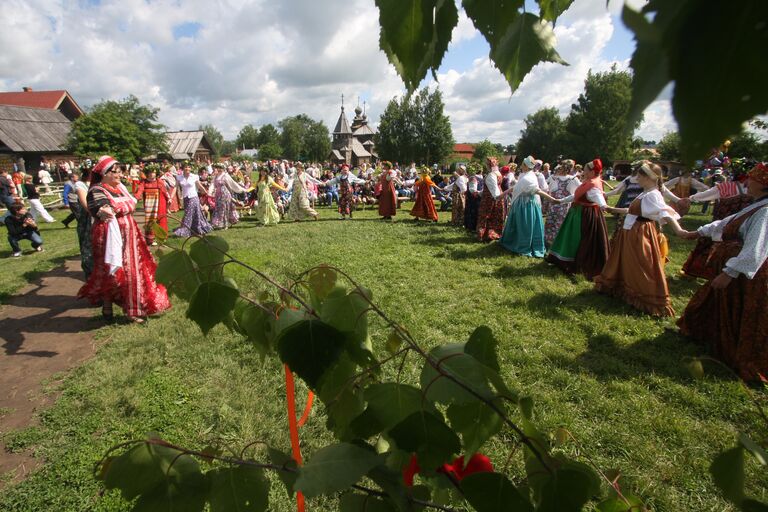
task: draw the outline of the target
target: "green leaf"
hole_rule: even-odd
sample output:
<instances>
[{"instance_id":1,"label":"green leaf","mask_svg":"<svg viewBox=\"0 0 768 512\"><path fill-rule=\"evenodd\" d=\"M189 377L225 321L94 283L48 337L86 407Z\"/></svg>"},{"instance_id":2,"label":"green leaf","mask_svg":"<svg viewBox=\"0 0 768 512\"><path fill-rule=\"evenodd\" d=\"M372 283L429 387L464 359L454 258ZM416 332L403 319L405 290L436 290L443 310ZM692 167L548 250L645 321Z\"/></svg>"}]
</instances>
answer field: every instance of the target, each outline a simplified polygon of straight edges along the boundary
<instances>
[{"instance_id":1,"label":"green leaf","mask_svg":"<svg viewBox=\"0 0 768 512\"><path fill-rule=\"evenodd\" d=\"M768 3L763 0L745 0L727 4L727 14L707 2L685 2L691 7L685 11L678 30L665 36L665 48L671 53L670 66L670 77L675 83L672 105L681 138L683 158L690 163L707 155L711 148L719 146L726 138L740 132L745 121L768 111L768 90L765 86L766 78L765 67L754 63L765 61L765 50L768 46ZM717 27L717 32L728 37L692 37L704 27Z\"/></svg>"},{"instance_id":2,"label":"green leaf","mask_svg":"<svg viewBox=\"0 0 768 512\"><path fill-rule=\"evenodd\" d=\"M398 331L393 329L388 336L385 344L385 348L388 353L393 354L397 353L402 345L403 341Z\"/></svg>"},{"instance_id":3,"label":"green leaf","mask_svg":"<svg viewBox=\"0 0 768 512\"><path fill-rule=\"evenodd\" d=\"M296 310L288 308L284 308L279 310L278 318L274 324L274 328L273 335L275 340L281 335L283 331L296 324L302 321L310 319L310 317L304 310Z\"/></svg>"},{"instance_id":4,"label":"green leaf","mask_svg":"<svg viewBox=\"0 0 768 512\"><path fill-rule=\"evenodd\" d=\"M533 402L532 398L528 396L524 396L519 398L518 403L521 413L524 417L524 418L528 420L532 420L533 414Z\"/></svg>"},{"instance_id":5,"label":"green leaf","mask_svg":"<svg viewBox=\"0 0 768 512\"><path fill-rule=\"evenodd\" d=\"M454 0L413 0L406 2L399 0L374 0L379 10L380 36L380 46L403 80L409 93L414 91L430 68L435 74L447 49L453 29L458 24L458 11Z\"/></svg>"},{"instance_id":6,"label":"green leaf","mask_svg":"<svg viewBox=\"0 0 768 512\"><path fill-rule=\"evenodd\" d=\"M369 306L365 299L359 293L354 290L348 294L343 288L337 287L330 292L318 310L320 319L344 333L348 340L346 346L353 360L362 365L369 365L376 361L370 349L370 341L368 337L368 326L366 310Z\"/></svg>"},{"instance_id":7,"label":"green leaf","mask_svg":"<svg viewBox=\"0 0 768 512\"><path fill-rule=\"evenodd\" d=\"M345 339L343 334L335 328L319 320L303 320L282 331L277 340L277 347L282 362L286 364L301 378L305 381L310 388L316 390L322 376L337 360L344 346Z\"/></svg>"},{"instance_id":8,"label":"green leaf","mask_svg":"<svg viewBox=\"0 0 768 512\"><path fill-rule=\"evenodd\" d=\"M378 384L371 384L365 389L364 398L368 405L364 413L355 419L352 423L352 429L359 437L368 438L380 432L388 430L413 413L422 409L422 398L421 391L412 386L389 382Z\"/></svg>"},{"instance_id":9,"label":"green leaf","mask_svg":"<svg viewBox=\"0 0 768 512\"><path fill-rule=\"evenodd\" d=\"M363 393L358 384L351 382L356 373L357 367L349 358L348 354L342 353L337 362L323 374L320 382L318 396L326 406L326 411L328 418L328 426L340 440L349 440L353 435L354 429L352 425L354 419L362 413L365 407L363 397Z\"/></svg>"},{"instance_id":10,"label":"green leaf","mask_svg":"<svg viewBox=\"0 0 768 512\"><path fill-rule=\"evenodd\" d=\"M754 500L749 497L742 502L741 507L741 512L768 512L768 504Z\"/></svg>"},{"instance_id":11,"label":"green leaf","mask_svg":"<svg viewBox=\"0 0 768 512\"><path fill-rule=\"evenodd\" d=\"M277 475L283 484L289 497L292 497L294 493L294 487L298 474L297 469L298 467L296 462L292 457L281 451L272 447L267 447L268 456L272 463L279 466L284 467L289 470L297 470L295 471L277 471Z\"/></svg>"},{"instance_id":12,"label":"green leaf","mask_svg":"<svg viewBox=\"0 0 768 512\"><path fill-rule=\"evenodd\" d=\"M745 480L744 469L744 451L742 447L738 446L725 451L717 455L710 466L710 472L713 477L715 485L719 488L725 499L739 506L744 499L744 484Z\"/></svg>"},{"instance_id":13,"label":"green leaf","mask_svg":"<svg viewBox=\"0 0 768 512\"><path fill-rule=\"evenodd\" d=\"M596 505L598 512L641 512L645 510L643 501L636 496L624 494L624 499L617 496L609 498Z\"/></svg>"},{"instance_id":14,"label":"green leaf","mask_svg":"<svg viewBox=\"0 0 768 512\"><path fill-rule=\"evenodd\" d=\"M298 478L295 483L294 490L303 492L307 497L312 497L344 490L356 483L372 468L382 462L381 457L374 452L349 443L339 443L327 446L315 452L307 464L300 468Z\"/></svg>"},{"instance_id":15,"label":"green leaf","mask_svg":"<svg viewBox=\"0 0 768 512\"><path fill-rule=\"evenodd\" d=\"M437 414L422 410L412 414L396 425L389 431L389 435L396 443L398 447L403 450L417 453L420 467L426 471L433 471L460 451L460 442L458 437Z\"/></svg>"},{"instance_id":16,"label":"green leaf","mask_svg":"<svg viewBox=\"0 0 768 512\"><path fill-rule=\"evenodd\" d=\"M169 292L174 294L182 299L189 300L200 282L194 262L186 252L179 250L174 250L160 257L158 264L155 277L157 282L166 286Z\"/></svg>"},{"instance_id":17,"label":"green leaf","mask_svg":"<svg viewBox=\"0 0 768 512\"><path fill-rule=\"evenodd\" d=\"M451 344L435 347L430 351L429 356L438 363L441 370L445 375L439 373L429 362L425 362L420 378L420 385L428 400L446 404L455 403L463 404L479 400L476 396L453 381L447 375L459 381L478 394L489 399L494 397L487 381L487 368L472 356L465 353L463 344Z\"/></svg>"},{"instance_id":18,"label":"green leaf","mask_svg":"<svg viewBox=\"0 0 768 512\"><path fill-rule=\"evenodd\" d=\"M537 0L540 8L540 14L543 19L550 21L555 22L560 15L568 9L573 2L573 0Z\"/></svg>"},{"instance_id":19,"label":"green leaf","mask_svg":"<svg viewBox=\"0 0 768 512\"><path fill-rule=\"evenodd\" d=\"M410 511L414 510L409 501L409 489L405 487L401 470L395 470L384 465L378 465L370 470L367 475L372 481L378 485L387 496L389 501L394 504L396 509L400 511Z\"/></svg>"},{"instance_id":20,"label":"green leaf","mask_svg":"<svg viewBox=\"0 0 768 512\"><path fill-rule=\"evenodd\" d=\"M186 315L190 319L197 323L203 332L203 334L207 334L216 324L225 321L231 311L234 309L235 303L239 296L238 290L226 284L215 282L204 282L197 287L190 300Z\"/></svg>"},{"instance_id":21,"label":"green leaf","mask_svg":"<svg viewBox=\"0 0 768 512\"><path fill-rule=\"evenodd\" d=\"M462 492L469 503L478 512L533 512L534 508L530 503L503 474L492 472L482 472L468 475L461 481L460 486Z\"/></svg>"},{"instance_id":22,"label":"green leaf","mask_svg":"<svg viewBox=\"0 0 768 512\"><path fill-rule=\"evenodd\" d=\"M317 297L322 300L334 289L337 281L337 273L332 269L324 265L322 265L312 270L309 274L308 279L310 287Z\"/></svg>"},{"instance_id":23,"label":"green leaf","mask_svg":"<svg viewBox=\"0 0 768 512\"><path fill-rule=\"evenodd\" d=\"M274 316L268 313L261 308L252 304L248 304L240 309L236 308L235 320L238 326L243 329L249 341L253 342L264 356L272 350L272 343L275 320Z\"/></svg>"},{"instance_id":24,"label":"green leaf","mask_svg":"<svg viewBox=\"0 0 768 512\"><path fill-rule=\"evenodd\" d=\"M542 500L538 512L581 512L587 502L600 492L600 481L595 472L589 466L573 461L568 461L552 474L547 476L547 480L542 491Z\"/></svg>"},{"instance_id":25,"label":"green leaf","mask_svg":"<svg viewBox=\"0 0 768 512\"><path fill-rule=\"evenodd\" d=\"M200 474L194 482L190 481L182 485L172 482L157 487L150 492L139 497L131 512L201 512L205 509L207 490L206 481Z\"/></svg>"},{"instance_id":26,"label":"green leaf","mask_svg":"<svg viewBox=\"0 0 768 512\"><path fill-rule=\"evenodd\" d=\"M249 466L237 466L235 467L215 469L208 473L210 484L209 499L211 512L243 512L247 511L262 512L267 510L270 486L270 482L265 476L262 469Z\"/></svg>"},{"instance_id":27,"label":"green leaf","mask_svg":"<svg viewBox=\"0 0 768 512\"><path fill-rule=\"evenodd\" d=\"M739 433L738 439L740 445L750 452L758 461L762 465L768 464L768 455L763 447L754 442L750 437L743 433Z\"/></svg>"},{"instance_id":28,"label":"green leaf","mask_svg":"<svg viewBox=\"0 0 768 512\"><path fill-rule=\"evenodd\" d=\"M474 330L464 348L464 352L472 356L484 365L497 372L501 371L498 360L497 353L498 342L494 336L490 328L486 326L479 326Z\"/></svg>"},{"instance_id":29,"label":"green leaf","mask_svg":"<svg viewBox=\"0 0 768 512\"><path fill-rule=\"evenodd\" d=\"M339 503L339 512L394 512L395 508L381 499L373 496L349 493L342 496Z\"/></svg>"},{"instance_id":30,"label":"green leaf","mask_svg":"<svg viewBox=\"0 0 768 512\"><path fill-rule=\"evenodd\" d=\"M502 420L499 415L483 402L475 402L467 404L451 404L447 410L447 416L453 429L462 435L464 453L468 455L464 460L468 462L471 454L478 452L481 446L489 439L500 431L502 426Z\"/></svg>"},{"instance_id":31,"label":"green leaf","mask_svg":"<svg viewBox=\"0 0 768 512\"><path fill-rule=\"evenodd\" d=\"M524 4L524 0L497 0L490 2L483 0L463 0L462 4L468 17L472 20L475 27L486 39L492 48L497 45L506 32L508 27L520 16L520 10Z\"/></svg>"},{"instance_id":32,"label":"green leaf","mask_svg":"<svg viewBox=\"0 0 768 512\"><path fill-rule=\"evenodd\" d=\"M156 239L157 239L161 242L165 242L168 237L168 233L166 229L162 227L159 223L153 221L151 224L151 228L152 232Z\"/></svg>"},{"instance_id":33,"label":"green leaf","mask_svg":"<svg viewBox=\"0 0 768 512\"><path fill-rule=\"evenodd\" d=\"M701 359L695 358L687 362L686 367L693 379L699 380L703 379L705 374Z\"/></svg>"},{"instance_id":34,"label":"green leaf","mask_svg":"<svg viewBox=\"0 0 768 512\"><path fill-rule=\"evenodd\" d=\"M190 255L197 265L202 268L222 263L226 257L225 253L229 250L229 244L221 237L211 235L197 240L190 245Z\"/></svg>"}]
</instances>

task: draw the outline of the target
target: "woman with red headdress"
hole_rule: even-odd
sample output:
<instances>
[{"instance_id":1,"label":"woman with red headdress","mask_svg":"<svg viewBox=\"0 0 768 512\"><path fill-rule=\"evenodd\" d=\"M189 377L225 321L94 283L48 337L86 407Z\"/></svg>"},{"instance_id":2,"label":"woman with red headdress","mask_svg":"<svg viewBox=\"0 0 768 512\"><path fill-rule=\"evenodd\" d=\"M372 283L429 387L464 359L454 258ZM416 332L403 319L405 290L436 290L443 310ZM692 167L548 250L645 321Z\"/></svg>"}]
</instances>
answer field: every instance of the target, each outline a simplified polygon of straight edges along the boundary
<instances>
[{"instance_id":1,"label":"woman with red headdress","mask_svg":"<svg viewBox=\"0 0 768 512\"><path fill-rule=\"evenodd\" d=\"M478 239L483 242L488 242L501 239L507 214L507 205L506 196L513 189L502 190L503 176L498 166L497 158L490 157L488 161L489 172L485 176L478 212L477 233Z\"/></svg>"},{"instance_id":2,"label":"woman with red headdress","mask_svg":"<svg viewBox=\"0 0 768 512\"><path fill-rule=\"evenodd\" d=\"M429 168L425 166L421 170L420 177L414 185L416 195L413 207L409 214L417 219L422 219L429 220L434 222L438 222L438 215L434 204L434 200L431 189L435 184L431 179L429 173Z\"/></svg>"},{"instance_id":3,"label":"woman with red headdress","mask_svg":"<svg viewBox=\"0 0 768 512\"><path fill-rule=\"evenodd\" d=\"M602 271L609 254L609 243L606 224L603 212L608 205L603 194L602 175L602 163L600 159L596 159L583 166L583 183L576 188L575 192L559 201L563 203L573 203L546 257L546 261L556 265L568 274L581 273L590 281Z\"/></svg>"},{"instance_id":4,"label":"woman with red headdress","mask_svg":"<svg viewBox=\"0 0 768 512\"><path fill-rule=\"evenodd\" d=\"M137 323L144 323L144 317L169 309L170 305L165 287L155 282L156 265L138 226L132 215L136 205L136 200L121 182L121 169L116 159L109 156L102 156L93 168L90 187L87 196L88 209L94 218L92 230L93 271L85 285L78 291L78 298L85 298L95 305L102 304L102 315L106 321L113 321L113 303L119 305L129 319Z\"/></svg>"},{"instance_id":5,"label":"woman with red headdress","mask_svg":"<svg viewBox=\"0 0 768 512\"><path fill-rule=\"evenodd\" d=\"M396 173L392 168L392 163L385 161L381 163L383 170L379 177L379 181L378 186L380 190L378 213L384 220L389 220L396 215L397 207L397 193L395 189L395 184L399 182Z\"/></svg>"},{"instance_id":6,"label":"woman with red headdress","mask_svg":"<svg viewBox=\"0 0 768 512\"><path fill-rule=\"evenodd\" d=\"M611 242L611 252L601 274L594 278L596 291L618 297L635 308L655 316L674 316L674 311L671 305L664 269L668 250L666 240L657 227L657 223L662 224L670 223L677 235L684 236L687 232L681 229L677 221L681 217L665 203L662 194L662 171L660 167L646 160L638 163L636 168L638 182L644 190L632 202L628 208L605 208L608 212L626 215L621 228L617 230Z\"/></svg>"},{"instance_id":7,"label":"woman with red headdress","mask_svg":"<svg viewBox=\"0 0 768 512\"><path fill-rule=\"evenodd\" d=\"M740 211L723 219L698 228L697 232L688 233L684 238L704 237L715 241L711 259L720 273L696 292L678 322L681 333L707 345L713 353L731 367L745 380L756 380L768 376L768 281L768 165L759 162L749 173L746 192L755 202Z\"/></svg>"}]
</instances>

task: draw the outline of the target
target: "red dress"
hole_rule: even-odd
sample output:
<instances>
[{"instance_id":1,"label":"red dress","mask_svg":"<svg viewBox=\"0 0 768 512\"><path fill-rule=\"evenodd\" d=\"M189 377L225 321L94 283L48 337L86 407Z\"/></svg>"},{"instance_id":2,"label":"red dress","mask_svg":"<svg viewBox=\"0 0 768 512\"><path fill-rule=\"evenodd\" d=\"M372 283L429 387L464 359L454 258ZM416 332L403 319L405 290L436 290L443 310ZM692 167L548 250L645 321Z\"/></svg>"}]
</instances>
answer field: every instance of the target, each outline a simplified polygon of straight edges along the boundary
<instances>
[{"instance_id":1,"label":"red dress","mask_svg":"<svg viewBox=\"0 0 768 512\"><path fill-rule=\"evenodd\" d=\"M397 203L397 195L394 184L394 178L391 180L387 180L388 173L392 171L385 171L380 178L381 191L379 199L378 214L383 217L391 217L396 215Z\"/></svg>"},{"instance_id":2,"label":"red dress","mask_svg":"<svg viewBox=\"0 0 768 512\"><path fill-rule=\"evenodd\" d=\"M500 239L502 235L507 215L507 203L505 199L501 197L494 199L490 191L488 186L484 186L478 212L477 232L479 241L487 242ZM502 190L502 177L500 173L496 173L498 190Z\"/></svg>"},{"instance_id":3,"label":"red dress","mask_svg":"<svg viewBox=\"0 0 768 512\"><path fill-rule=\"evenodd\" d=\"M147 241L150 244L154 242L154 233L152 229L152 222L156 223L168 233L168 226L167 217L170 198L165 182L162 180L155 179L154 181L142 181L135 194L136 198L143 200L145 217L144 233Z\"/></svg>"},{"instance_id":4,"label":"red dress","mask_svg":"<svg viewBox=\"0 0 768 512\"><path fill-rule=\"evenodd\" d=\"M428 176L425 176L416 183L416 192L415 203L410 213L414 217L428 220L437 221L438 217L431 191L431 187L435 185Z\"/></svg>"},{"instance_id":5,"label":"red dress","mask_svg":"<svg viewBox=\"0 0 768 512\"><path fill-rule=\"evenodd\" d=\"M109 226L110 222L101 220L94 215L92 230L93 261L94 269L87 282L78 292L78 298L85 298L96 306L106 300L119 305L127 316L141 317L158 313L171 307L165 287L156 283L154 276L157 267L138 226L132 215L136 205L136 201L122 184L115 188L102 184L92 186L88 194L88 205L92 215L103 205L110 205L114 211L122 240L122 266L111 274L109 265L105 261Z\"/></svg>"}]
</instances>

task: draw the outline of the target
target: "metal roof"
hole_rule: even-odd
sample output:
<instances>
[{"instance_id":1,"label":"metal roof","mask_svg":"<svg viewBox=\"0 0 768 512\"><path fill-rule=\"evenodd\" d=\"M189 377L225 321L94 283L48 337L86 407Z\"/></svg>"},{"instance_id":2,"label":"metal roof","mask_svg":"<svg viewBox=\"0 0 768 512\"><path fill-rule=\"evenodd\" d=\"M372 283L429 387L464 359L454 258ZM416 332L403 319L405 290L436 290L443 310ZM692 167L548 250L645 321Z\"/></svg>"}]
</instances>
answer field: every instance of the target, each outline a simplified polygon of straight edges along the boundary
<instances>
[{"instance_id":1,"label":"metal roof","mask_svg":"<svg viewBox=\"0 0 768 512\"><path fill-rule=\"evenodd\" d=\"M6 105L0 105L0 142L14 152L58 152L65 151L66 142L71 128L71 122L59 110Z\"/></svg>"}]
</instances>

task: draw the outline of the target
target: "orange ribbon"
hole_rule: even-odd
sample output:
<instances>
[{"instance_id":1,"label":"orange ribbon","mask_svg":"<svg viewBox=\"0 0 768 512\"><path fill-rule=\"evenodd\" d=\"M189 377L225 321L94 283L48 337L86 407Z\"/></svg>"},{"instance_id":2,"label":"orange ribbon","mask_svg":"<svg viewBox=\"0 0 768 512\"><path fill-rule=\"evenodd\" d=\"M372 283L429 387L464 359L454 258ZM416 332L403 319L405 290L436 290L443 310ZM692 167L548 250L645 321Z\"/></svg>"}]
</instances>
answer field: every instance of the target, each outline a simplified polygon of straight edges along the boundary
<instances>
[{"instance_id":1,"label":"orange ribbon","mask_svg":"<svg viewBox=\"0 0 768 512\"><path fill-rule=\"evenodd\" d=\"M308 391L307 401L301 418L297 422L296 409L296 403L294 379L292 373L288 365L284 365L286 385L288 419L290 439L291 443L292 455L298 466L302 466L302 458L299 441L298 428L304 426L309 416L313 404L314 396L312 391ZM305 512L305 502L303 494L297 491L297 508L298 512Z\"/></svg>"}]
</instances>

